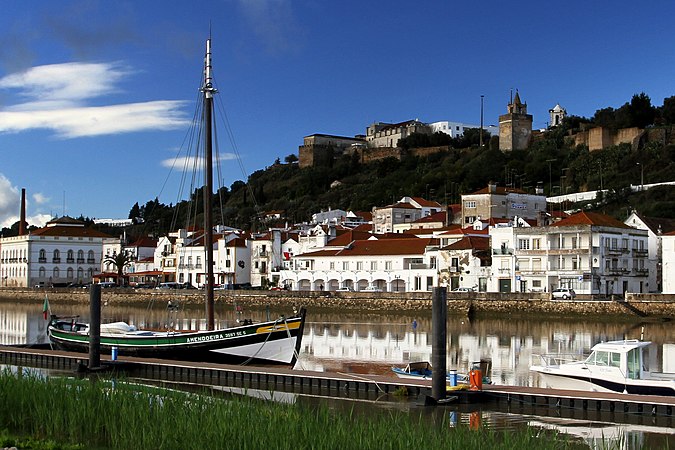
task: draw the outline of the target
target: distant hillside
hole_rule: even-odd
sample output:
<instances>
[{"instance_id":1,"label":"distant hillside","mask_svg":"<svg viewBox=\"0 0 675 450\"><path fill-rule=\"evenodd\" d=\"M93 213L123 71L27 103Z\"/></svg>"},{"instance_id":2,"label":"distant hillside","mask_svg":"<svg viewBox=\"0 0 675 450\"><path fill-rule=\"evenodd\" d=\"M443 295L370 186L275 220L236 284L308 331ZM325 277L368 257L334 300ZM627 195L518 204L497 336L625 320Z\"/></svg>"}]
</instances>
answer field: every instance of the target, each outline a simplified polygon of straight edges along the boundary
<instances>
[{"instance_id":1,"label":"distant hillside","mask_svg":"<svg viewBox=\"0 0 675 450\"><path fill-rule=\"evenodd\" d=\"M611 191L598 209L619 219L625 219L633 207L647 216L675 218L675 187L665 187L634 193L628 189L630 184L639 185L643 175L644 184L675 180L675 145L651 145L635 150L628 144L591 152L584 146L575 146L566 138L567 130L561 127L548 132L526 151L501 152L488 146L449 150L425 156L402 155L401 160L390 158L365 164L346 156L333 162L331 167L311 167L300 169L297 164L277 164L251 174L247 183L235 182L229 189L223 187L214 200L214 216L218 222L245 229L260 230L272 225L308 221L313 213L330 208L358 211L370 211L372 207L391 204L405 195L419 196L443 203L459 203L461 195L481 189L490 181L531 191L539 184L547 195L604 188ZM150 201L135 211L146 223L134 227L133 234L164 233L173 227L186 225L188 213L198 224L202 213L201 190L193 194L194 206L191 211L185 201L176 208ZM286 220L273 224L264 222L263 218L266 211L284 211ZM562 205L567 209L575 205Z\"/></svg>"}]
</instances>

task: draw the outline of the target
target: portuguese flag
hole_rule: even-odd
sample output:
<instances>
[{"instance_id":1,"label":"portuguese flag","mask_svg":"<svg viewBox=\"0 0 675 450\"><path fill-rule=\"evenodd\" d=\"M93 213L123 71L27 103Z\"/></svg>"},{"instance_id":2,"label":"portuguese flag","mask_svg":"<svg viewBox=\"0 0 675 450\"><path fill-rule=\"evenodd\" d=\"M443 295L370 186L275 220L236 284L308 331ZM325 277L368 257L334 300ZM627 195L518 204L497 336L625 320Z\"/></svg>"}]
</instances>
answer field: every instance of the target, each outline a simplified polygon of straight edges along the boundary
<instances>
[{"instance_id":1,"label":"portuguese flag","mask_svg":"<svg viewBox=\"0 0 675 450\"><path fill-rule=\"evenodd\" d=\"M48 319L49 305L48 298L46 294L45 297L43 305L43 317L46 321Z\"/></svg>"}]
</instances>

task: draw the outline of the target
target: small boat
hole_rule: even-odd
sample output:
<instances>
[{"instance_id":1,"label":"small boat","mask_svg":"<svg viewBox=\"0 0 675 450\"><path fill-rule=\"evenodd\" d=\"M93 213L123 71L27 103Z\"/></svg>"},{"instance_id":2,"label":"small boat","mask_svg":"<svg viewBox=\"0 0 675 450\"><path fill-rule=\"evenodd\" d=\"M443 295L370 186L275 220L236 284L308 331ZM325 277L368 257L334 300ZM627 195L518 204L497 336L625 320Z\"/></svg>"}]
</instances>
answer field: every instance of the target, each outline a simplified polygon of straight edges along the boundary
<instances>
[{"instance_id":1,"label":"small boat","mask_svg":"<svg viewBox=\"0 0 675 450\"><path fill-rule=\"evenodd\" d=\"M289 318L281 317L274 321L255 323L247 321L237 326L223 329L196 331L166 331L140 330L123 322L101 325L100 342L102 353L112 353L114 347L120 355L178 360L223 363L255 363L288 365L293 366L297 359L304 327L305 309L301 308L297 314ZM57 348L68 351L89 352L89 324L78 321L74 318L53 317L48 328L50 337Z\"/></svg>"},{"instance_id":2,"label":"small boat","mask_svg":"<svg viewBox=\"0 0 675 450\"><path fill-rule=\"evenodd\" d=\"M544 385L548 388L602 392L615 392L633 394L671 396L675 396L675 374L651 372L645 369L644 351L651 343L647 341L633 340L622 340L598 343L594 346L590 355L585 360L565 362L555 356L545 355L541 356L543 364L538 366L531 366L530 370L538 373Z\"/></svg>"},{"instance_id":3,"label":"small boat","mask_svg":"<svg viewBox=\"0 0 675 450\"><path fill-rule=\"evenodd\" d=\"M204 285L207 329L198 331L190 330L139 330L123 322L100 325L100 348L102 353L107 353L143 357L222 363L253 363L294 365L300 349L306 313L304 307L292 316L255 324L250 321L244 321L231 328L215 329L214 312L214 227L212 213L207 207L204 213L205 281ZM213 85L211 55L211 40L207 39L203 78L201 89L203 106L202 129L195 135L202 136L204 171L206 180L203 192L205 205L213 204L211 198L213 191L213 96L217 91ZM78 322L74 318L66 319L54 317L50 322L48 330L51 341L59 348L71 351L87 352L89 348L89 324Z\"/></svg>"},{"instance_id":4,"label":"small boat","mask_svg":"<svg viewBox=\"0 0 675 450\"><path fill-rule=\"evenodd\" d=\"M392 367L392 371L400 378L409 379L432 379L432 365L427 361L425 361L408 363L404 368L398 367ZM460 374L455 371L451 371L446 374L446 380L451 383L468 385L470 381L470 377L465 374ZM483 384L491 384L491 380L485 373L490 368L485 368L483 374Z\"/></svg>"}]
</instances>

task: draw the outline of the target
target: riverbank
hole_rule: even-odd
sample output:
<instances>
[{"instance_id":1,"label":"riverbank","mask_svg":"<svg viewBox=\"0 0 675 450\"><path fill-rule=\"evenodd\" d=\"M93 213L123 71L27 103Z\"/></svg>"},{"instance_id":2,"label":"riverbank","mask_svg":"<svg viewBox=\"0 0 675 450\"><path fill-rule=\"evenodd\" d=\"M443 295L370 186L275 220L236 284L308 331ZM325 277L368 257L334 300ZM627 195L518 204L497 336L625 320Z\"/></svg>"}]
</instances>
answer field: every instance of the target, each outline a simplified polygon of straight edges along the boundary
<instances>
[{"instance_id":1,"label":"riverbank","mask_svg":"<svg viewBox=\"0 0 675 450\"><path fill-rule=\"evenodd\" d=\"M544 293L511 294L461 292L448 292L448 313L452 315L485 316L498 315L533 315L551 318L558 317L580 316L611 317L621 320L652 319L675 319L675 295L628 294L625 300L594 300L578 297L574 300L551 300L549 295ZM215 304L231 305L235 303L250 308L276 307L286 309L302 305L316 311L380 311L397 312L431 311L431 292L406 293L388 292L381 293L269 291L244 290L240 291L216 291ZM129 305L138 306L150 302L160 304L178 301L185 306L201 307L203 303L203 292L196 290L102 289L102 301L110 305L121 306ZM50 304L88 304L90 291L83 289L38 289L0 288L0 301L27 302L41 302L47 294Z\"/></svg>"},{"instance_id":2,"label":"riverbank","mask_svg":"<svg viewBox=\"0 0 675 450\"><path fill-rule=\"evenodd\" d=\"M6 370L0 373L0 423L15 433L41 439L47 438L85 448L125 449L132 448L175 449L183 448L216 449L226 448L325 449L343 448L374 449L410 449L481 448L502 449L525 448L550 449L579 448L570 437L532 427L501 431L496 431L480 426L480 414L476 414L476 422L448 427L448 419L436 423L425 411L415 414L391 410L382 414L372 413L341 412L322 405L314 407L296 403L288 404L258 401L250 398L206 392L189 393L128 383L123 380L45 378L25 372L19 377Z\"/></svg>"}]
</instances>

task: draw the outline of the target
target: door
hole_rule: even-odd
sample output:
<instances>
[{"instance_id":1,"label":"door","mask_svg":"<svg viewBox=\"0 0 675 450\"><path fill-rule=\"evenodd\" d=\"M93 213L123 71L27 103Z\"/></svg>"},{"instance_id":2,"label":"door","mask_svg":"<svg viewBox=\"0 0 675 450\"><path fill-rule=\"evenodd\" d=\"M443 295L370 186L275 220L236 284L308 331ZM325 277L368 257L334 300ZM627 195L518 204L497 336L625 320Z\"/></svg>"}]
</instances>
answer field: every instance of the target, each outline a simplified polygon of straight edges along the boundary
<instances>
[{"instance_id":1,"label":"door","mask_svg":"<svg viewBox=\"0 0 675 450\"><path fill-rule=\"evenodd\" d=\"M502 293L507 293L511 292L511 279L499 279L499 292Z\"/></svg>"}]
</instances>

